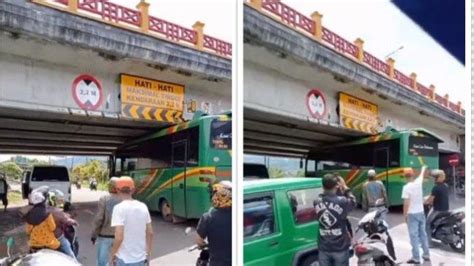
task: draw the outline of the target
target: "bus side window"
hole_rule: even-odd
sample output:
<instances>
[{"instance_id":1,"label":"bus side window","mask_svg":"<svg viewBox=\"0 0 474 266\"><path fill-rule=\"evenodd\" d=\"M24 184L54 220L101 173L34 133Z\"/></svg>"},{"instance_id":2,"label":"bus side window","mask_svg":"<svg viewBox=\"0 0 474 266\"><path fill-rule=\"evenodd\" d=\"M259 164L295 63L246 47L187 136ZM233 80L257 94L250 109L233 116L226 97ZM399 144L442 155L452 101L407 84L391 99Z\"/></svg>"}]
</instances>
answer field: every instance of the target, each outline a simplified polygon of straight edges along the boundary
<instances>
[{"instance_id":1,"label":"bus side window","mask_svg":"<svg viewBox=\"0 0 474 266\"><path fill-rule=\"evenodd\" d=\"M198 166L199 160L199 127L196 127L189 129L188 142L188 151L187 155L188 155L187 161L187 165L190 166Z\"/></svg>"},{"instance_id":2,"label":"bus side window","mask_svg":"<svg viewBox=\"0 0 474 266\"><path fill-rule=\"evenodd\" d=\"M114 171L116 176L120 176L122 173L122 158L116 158L115 165L115 171Z\"/></svg>"}]
</instances>

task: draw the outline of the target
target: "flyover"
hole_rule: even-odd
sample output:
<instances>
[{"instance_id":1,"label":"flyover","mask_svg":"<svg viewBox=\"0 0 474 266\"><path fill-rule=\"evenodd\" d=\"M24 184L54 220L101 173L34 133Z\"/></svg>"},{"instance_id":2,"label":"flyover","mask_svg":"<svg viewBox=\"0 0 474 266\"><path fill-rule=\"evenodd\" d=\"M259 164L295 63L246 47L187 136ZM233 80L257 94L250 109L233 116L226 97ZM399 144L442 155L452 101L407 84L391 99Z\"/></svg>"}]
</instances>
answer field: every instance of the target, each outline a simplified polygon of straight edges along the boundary
<instances>
[{"instance_id":1,"label":"flyover","mask_svg":"<svg viewBox=\"0 0 474 266\"><path fill-rule=\"evenodd\" d=\"M394 60L390 59L384 62L363 49L363 40L359 39L354 42L349 42L324 26L321 13L315 12L310 16L305 16L280 1L270 1L252 0L244 3L244 151L249 154L276 155L291 157L304 157L310 149L382 131L389 127L397 129L423 127L440 136L444 142L440 146L440 151L446 153L459 153L463 145L465 122L464 112L460 102L456 103L451 102L448 95L439 95L433 86L425 86L416 80L416 73L408 75L396 69ZM342 113L342 109L351 105L359 105L358 109L351 109L352 113ZM359 114L353 112L366 108L364 112Z\"/></svg>"},{"instance_id":2,"label":"flyover","mask_svg":"<svg viewBox=\"0 0 474 266\"><path fill-rule=\"evenodd\" d=\"M128 140L191 118L196 111L217 113L231 109L231 44L205 34L204 23L198 21L191 27L185 27L159 18L148 12L149 4L141 0L136 9L125 8L110 1L56 0L5 0L0 3L0 154L8 153L80 155L111 155L116 148Z\"/></svg>"}]
</instances>

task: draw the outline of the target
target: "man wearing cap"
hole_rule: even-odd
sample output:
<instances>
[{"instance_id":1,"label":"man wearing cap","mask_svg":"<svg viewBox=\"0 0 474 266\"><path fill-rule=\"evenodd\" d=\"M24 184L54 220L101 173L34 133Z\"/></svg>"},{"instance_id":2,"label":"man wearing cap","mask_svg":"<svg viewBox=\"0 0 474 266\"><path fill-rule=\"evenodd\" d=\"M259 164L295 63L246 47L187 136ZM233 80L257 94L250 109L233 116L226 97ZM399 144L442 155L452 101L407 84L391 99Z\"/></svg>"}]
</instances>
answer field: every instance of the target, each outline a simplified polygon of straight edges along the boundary
<instances>
[{"instance_id":1,"label":"man wearing cap","mask_svg":"<svg viewBox=\"0 0 474 266\"><path fill-rule=\"evenodd\" d=\"M355 207L356 203L355 197L347 186L343 180L332 174L325 174L322 181L324 192L319 199L314 202L316 216L319 222L319 233L320 237L319 254L319 265L324 266L349 266L351 239L348 231L347 222L347 217L350 211ZM341 189L343 196L336 195L338 189Z\"/></svg>"},{"instance_id":2,"label":"man wearing cap","mask_svg":"<svg viewBox=\"0 0 474 266\"><path fill-rule=\"evenodd\" d=\"M431 171L431 175L435 178L435 185L432 190L430 195L425 202L426 205L433 205L428 215L426 225L426 229L429 245L432 246L433 244L431 234L431 223L439 216L449 213L449 189L448 185L444 182L446 178L444 171L439 169Z\"/></svg>"},{"instance_id":3,"label":"man wearing cap","mask_svg":"<svg viewBox=\"0 0 474 266\"><path fill-rule=\"evenodd\" d=\"M112 213L114 207L121 201L117 195L116 190L116 184L115 184L118 179L117 177L112 177L109 181L108 187L109 191L109 194L102 196L99 200L98 204L98 208L93 224L91 240L94 245L96 244L97 258L97 266L106 266L108 262L111 249L113 244L115 231L113 227L111 227Z\"/></svg>"},{"instance_id":4,"label":"man wearing cap","mask_svg":"<svg viewBox=\"0 0 474 266\"><path fill-rule=\"evenodd\" d=\"M427 236L425 227L426 223L423 202L423 193L422 188L423 180L427 167L423 166L421 173L415 180L413 170L412 168L406 169L404 174L408 182L404 186L402 192L402 198L404 199L403 212L408 227L410 242L412 249L412 258L406 262L409 264L421 264L421 259L419 249L421 244L423 251L423 261L430 261L430 256Z\"/></svg>"},{"instance_id":5,"label":"man wearing cap","mask_svg":"<svg viewBox=\"0 0 474 266\"><path fill-rule=\"evenodd\" d=\"M376 172L373 168L368 171L368 181L363 185L362 200L362 206L365 211L370 212L386 209L388 202L386 191L384 184L380 181L376 179ZM384 217L381 218L384 219Z\"/></svg>"},{"instance_id":6,"label":"man wearing cap","mask_svg":"<svg viewBox=\"0 0 474 266\"><path fill-rule=\"evenodd\" d=\"M111 226L115 228L114 241L112 248L110 260L110 265L122 266L129 265L138 266L145 265L149 259L152 246L152 241L153 233L151 223L151 218L147 206L143 203L132 198L135 188L133 179L129 177L122 177L115 181L118 196L122 201L113 208Z\"/></svg>"}]
</instances>

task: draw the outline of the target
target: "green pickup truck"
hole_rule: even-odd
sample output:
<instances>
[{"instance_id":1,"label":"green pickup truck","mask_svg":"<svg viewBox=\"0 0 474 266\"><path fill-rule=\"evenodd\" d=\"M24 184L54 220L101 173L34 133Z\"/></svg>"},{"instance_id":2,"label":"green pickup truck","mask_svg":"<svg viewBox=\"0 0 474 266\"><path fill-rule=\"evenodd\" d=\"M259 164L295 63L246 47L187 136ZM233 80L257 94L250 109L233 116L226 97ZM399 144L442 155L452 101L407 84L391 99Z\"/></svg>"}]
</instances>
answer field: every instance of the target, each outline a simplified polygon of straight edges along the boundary
<instances>
[{"instance_id":1,"label":"green pickup truck","mask_svg":"<svg viewBox=\"0 0 474 266\"><path fill-rule=\"evenodd\" d=\"M317 254L319 227L313 203L322 192L322 183L320 178L279 178L275 179L252 180L244 181L244 262L246 266L258 265L275 266L297 266L317 265Z\"/></svg>"}]
</instances>

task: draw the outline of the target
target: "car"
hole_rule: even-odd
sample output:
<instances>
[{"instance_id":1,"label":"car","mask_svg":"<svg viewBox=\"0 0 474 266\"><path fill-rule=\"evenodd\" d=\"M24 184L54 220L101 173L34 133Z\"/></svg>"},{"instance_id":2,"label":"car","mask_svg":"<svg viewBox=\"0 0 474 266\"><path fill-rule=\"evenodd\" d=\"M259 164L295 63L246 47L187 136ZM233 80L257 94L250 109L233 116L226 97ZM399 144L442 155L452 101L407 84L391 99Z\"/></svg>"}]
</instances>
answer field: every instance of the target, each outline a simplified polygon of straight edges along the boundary
<instances>
[{"instance_id":1,"label":"car","mask_svg":"<svg viewBox=\"0 0 474 266\"><path fill-rule=\"evenodd\" d=\"M71 207L71 184L68 170L65 166L45 165L43 166L35 166L30 170L25 171L22 182L22 193L24 198L27 198L31 191L42 186L47 186L51 189L56 189L60 191L64 194L64 209L68 211Z\"/></svg>"},{"instance_id":2,"label":"car","mask_svg":"<svg viewBox=\"0 0 474 266\"><path fill-rule=\"evenodd\" d=\"M269 175L267 167L263 164L253 163L244 163L244 179L266 179L270 178Z\"/></svg>"},{"instance_id":3,"label":"car","mask_svg":"<svg viewBox=\"0 0 474 266\"><path fill-rule=\"evenodd\" d=\"M318 199L323 192L321 178L287 178L248 180L243 181L244 199L244 262L245 266L268 265L317 265L318 254L319 224L317 220L313 202Z\"/></svg>"}]
</instances>

